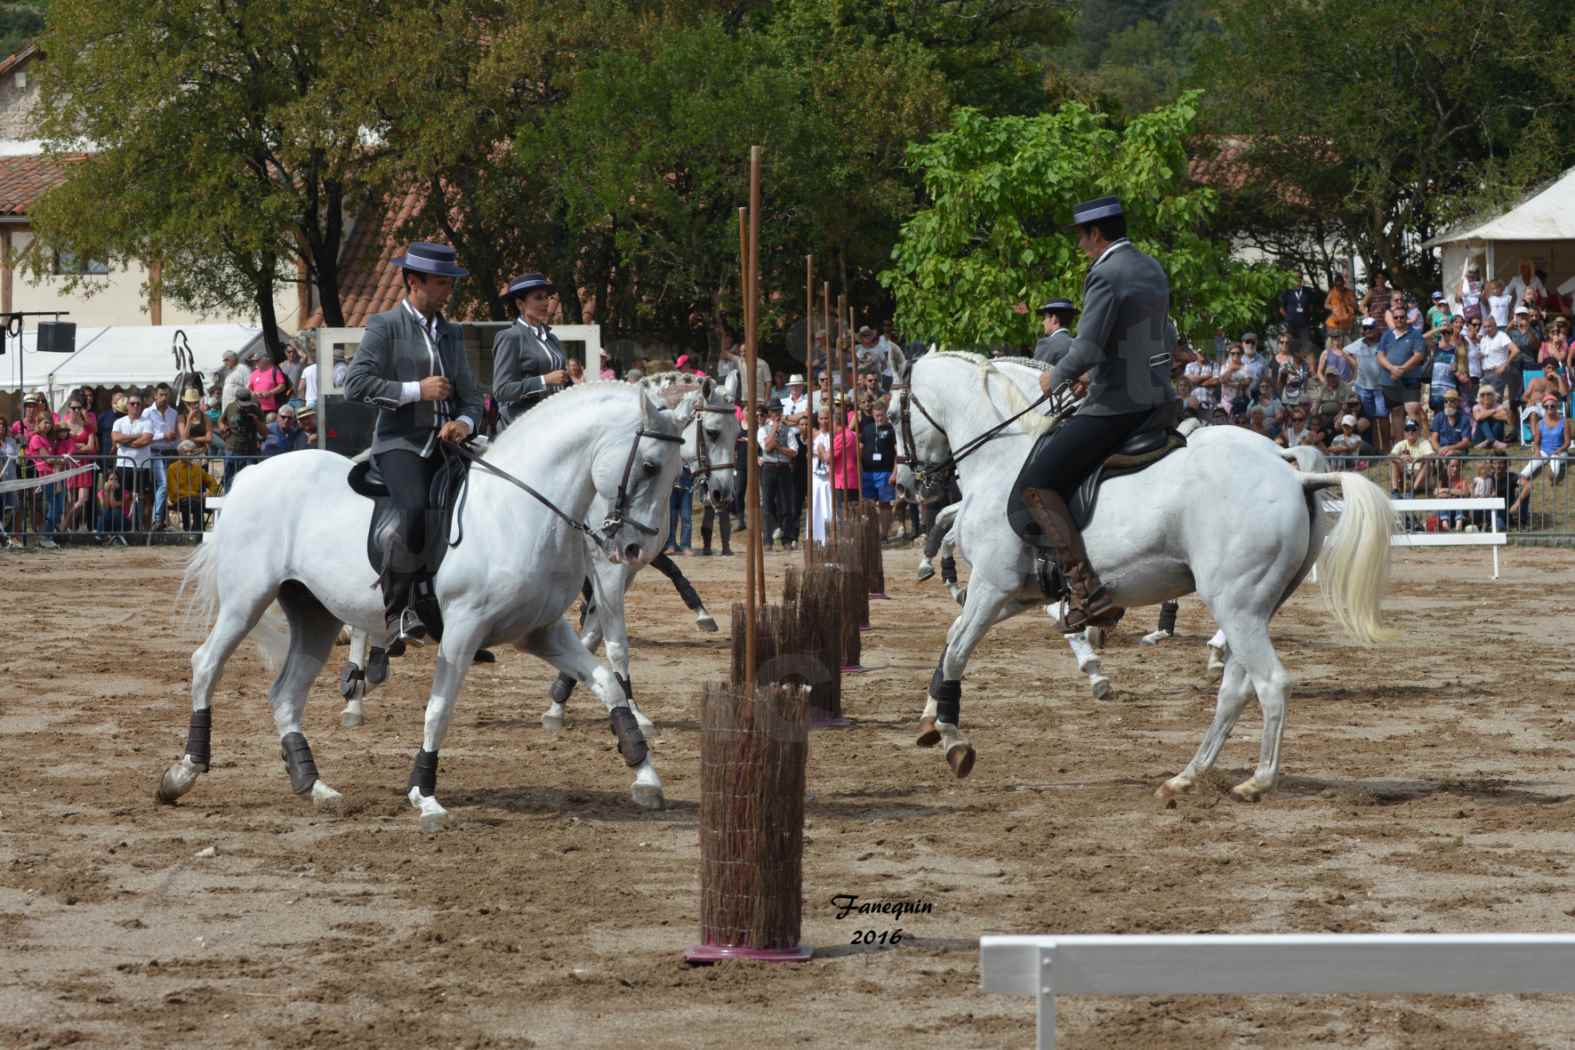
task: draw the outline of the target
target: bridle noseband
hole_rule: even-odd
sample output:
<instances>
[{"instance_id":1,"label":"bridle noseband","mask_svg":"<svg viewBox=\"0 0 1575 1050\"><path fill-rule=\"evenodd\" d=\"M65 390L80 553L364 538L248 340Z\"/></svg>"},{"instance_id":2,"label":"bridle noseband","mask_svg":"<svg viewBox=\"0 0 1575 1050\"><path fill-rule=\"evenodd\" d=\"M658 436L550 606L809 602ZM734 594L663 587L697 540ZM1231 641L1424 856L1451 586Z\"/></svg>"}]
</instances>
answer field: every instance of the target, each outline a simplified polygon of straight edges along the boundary
<instances>
[{"instance_id":1,"label":"bridle noseband","mask_svg":"<svg viewBox=\"0 0 1575 1050\"><path fill-rule=\"evenodd\" d=\"M708 449L704 428L702 424L702 413L710 413L734 415L734 409L723 405L700 405L692 422L696 429L695 440L695 452L696 465L692 472L695 479L701 480L718 471L736 469L735 461L731 460L719 463L712 463Z\"/></svg>"},{"instance_id":2,"label":"bridle noseband","mask_svg":"<svg viewBox=\"0 0 1575 1050\"><path fill-rule=\"evenodd\" d=\"M610 544L616 534L623 526L627 525L646 535L657 535L659 531L656 527L639 521L626 520L625 514L627 507L630 476L637 456L640 439L645 437L664 442L682 444L683 436L662 434L647 429L642 425L635 433L618 487L615 503L600 527L604 543Z\"/></svg>"}]
</instances>

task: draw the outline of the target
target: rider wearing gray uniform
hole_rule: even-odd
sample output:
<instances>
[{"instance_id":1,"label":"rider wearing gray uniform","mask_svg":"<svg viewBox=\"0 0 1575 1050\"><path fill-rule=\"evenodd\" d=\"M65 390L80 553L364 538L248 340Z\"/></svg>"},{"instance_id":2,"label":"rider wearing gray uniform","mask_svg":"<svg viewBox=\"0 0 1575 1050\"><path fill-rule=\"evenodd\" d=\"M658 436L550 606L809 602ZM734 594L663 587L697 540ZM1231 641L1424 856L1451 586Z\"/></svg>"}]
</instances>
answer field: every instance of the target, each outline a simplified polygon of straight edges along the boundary
<instances>
[{"instance_id":1,"label":"rider wearing gray uniform","mask_svg":"<svg viewBox=\"0 0 1575 1050\"><path fill-rule=\"evenodd\" d=\"M500 424L506 427L546 397L567 385L567 359L559 339L546 322L555 288L541 273L527 273L511 281L504 295L514 302L519 314L517 321L497 334L494 341L494 372L493 395L498 407Z\"/></svg>"},{"instance_id":2,"label":"rider wearing gray uniform","mask_svg":"<svg viewBox=\"0 0 1575 1050\"><path fill-rule=\"evenodd\" d=\"M1067 504L1078 484L1129 437L1155 421L1156 412L1174 414L1178 405L1170 379L1173 328L1168 322L1169 284L1161 265L1128 241L1122 205L1112 196L1079 204L1072 213L1079 245L1092 261L1085 283L1082 316L1072 347L1053 369L1050 381L1055 388L1088 374L1089 390L1075 414L1036 444L1016 482L1007 513L1014 529L1028 541L1053 547L1071 599L1059 627L1065 632L1115 622L1121 614L1093 569Z\"/></svg>"},{"instance_id":3,"label":"rider wearing gray uniform","mask_svg":"<svg viewBox=\"0 0 1575 1050\"><path fill-rule=\"evenodd\" d=\"M1074 340L1069 328L1078 312L1071 300L1060 298L1047 301L1038 311L1042 318L1044 336L1037 342L1032 356L1036 360L1054 367L1071 350Z\"/></svg>"},{"instance_id":4,"label":"rider wearing gray uniform","mask_svg":"<svg viewBox=\"0 0 1575 1050\"><path fill-rule=\"evenodd\" d=\"M482 394L469 368L460 327L445 320L440 311L451 296L455 278L466 276L451 246L416 241L391 264L402 269L407 296L392 309L371 317L343 382L347 397L380 408L370 454L398 512L398 523L386 539L382 584L387 624L395 642L424 637L427 628L409 604L413 584L422 570L430 486L443 458L436 455L440 441L461 442L474 432L483 410Z\"/></svg>"}]
</instances>

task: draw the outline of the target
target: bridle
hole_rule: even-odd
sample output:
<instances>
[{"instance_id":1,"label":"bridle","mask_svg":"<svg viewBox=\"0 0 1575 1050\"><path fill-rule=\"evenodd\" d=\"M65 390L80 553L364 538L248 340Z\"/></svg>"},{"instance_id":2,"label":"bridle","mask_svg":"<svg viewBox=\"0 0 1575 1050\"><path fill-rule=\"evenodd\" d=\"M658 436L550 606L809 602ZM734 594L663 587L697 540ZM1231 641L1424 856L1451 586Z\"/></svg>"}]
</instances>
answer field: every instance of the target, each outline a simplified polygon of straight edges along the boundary
<instances>
[{"instance_id":1,"label":"bridle","mask_svg":"<svg viewBox=\"0 0 1575 1050\"><path fill-rule=\"evenodd\" d=\"M582 533L604 553L608 553L617 533L626 525L648 536L658 535L659 531L654 525L626 519L631 476L641 437L681 445L682 436L659 433L648 429L642 424L633 436L618 487L615 502L598 530L569 516L548 498L524 481L486 461L467 444L453 443L448 447L470 463L516 486L537 500L572 529Z\"/></svg>"},{"instance_id":2,"label":"bridle","mask_svg":"<svg viewBox=\"0 0 1575 1050\"><path fill-rule=\"evenodd\" d=\"M733 460L717 463L712 462L708 451L702 413L734 415L734 409L724 405L699 405L692 423L695 427L695 458L696 464L691 473L696 480L701 480L718 471L736 469L736 464Z\"/></svg>"},{"instance_id":3,"label":"bridle","mask_svg":"<svg viewBox=\"0 0 1575 1050\"><path fill-rule=\"evenodd\" d=\"M1074 411L1079 402L1069 399L1062 402L1062 395L1069 391L1072 384L1068 383L1041 395L1021 410L987 429L954 450L946 432L926 409L914 391L910 372L907 385L903 386L899 410L899 423L907 457L898 457L898 464L909 463L920 497L929 501L939 498L945 487L956 479L958 464L989 442L1000 436L1012 424L1048 401L1061 405L1049 419L1052 430ZM910 404L945 440L950 453L938 463L927 464L918 458L911 422Z\"/></svg>"}]
</instances>

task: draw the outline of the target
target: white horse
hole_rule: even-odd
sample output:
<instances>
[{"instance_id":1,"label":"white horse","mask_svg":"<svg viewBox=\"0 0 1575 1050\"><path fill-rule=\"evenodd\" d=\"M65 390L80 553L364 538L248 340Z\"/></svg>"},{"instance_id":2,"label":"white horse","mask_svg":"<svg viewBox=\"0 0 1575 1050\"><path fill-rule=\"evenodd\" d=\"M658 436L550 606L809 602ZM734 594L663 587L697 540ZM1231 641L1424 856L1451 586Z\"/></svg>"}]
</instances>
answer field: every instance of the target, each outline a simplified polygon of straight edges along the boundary
<instances>
[{"instance_id":1,"label":"white horse","mask_svg":"<svg viewBox=\"0 0 1575 1050\"><path fill-rule=\"evenodd\" d=\"M682 464L690 469L703 498L719 509L730 505L735 493L734 447L741 428L735 416L737 372L721 384L676 371L646 377L635 385L670 403L675 414L688 420L682 429ZM595 591L620 598L604 603L586 598L587 616L582 618L582 642L593 654L604 638L609 640L607 656L618 674L643 735L656 737L658 728L634 700L624 599L637 572L664 556L656 553L651 559L630 563L599 556L592 561ZM372 650L369 636L361 630L351 631L349 656L340 676L340 689L346 703L341 718L346 727L358 727L364 720L363 699L383 680L388 668L386 655ZM543 727L552 733L563 728L565 705L579 680L565 670L550 686L551 705L542 718ZM690 585L685 600L694 606L697 624L702 631L717 632L718 626ZM610 505L599 496L591 505L590 521L606 513ZM670 504L664 504L657 528L666 536ZM674 581L683 596L684 585Z\"/></svg>"},{"instance_id":2,"label":"white horse","mask_svg":"<svg viewBox=\"0 0 1575 1050\"><path fill-rule=\"evenodd\" d=\"M591 566L597 546L624 562L643 563L659 549L662 522L679 465L679 435L689 418L653 404L642 390L620 383L589 383L553 397L500 437L473 467L450 534L463 540L449 551L432 583L445 621L421 744L407 794L425 830L438 830L448 815L435 796L437 758L462 684L477 647L510 642L585 680L606 706L625 762L637 772L631 794L642 808L663 806L662 786L616 674L587 651L563 617ZM212 630L192 658L192 722L185 753L162 777L157 797L169 803L188 792L210 761L211 694L230 655L276 600L289 624L287 638L269 623L258 635L265 656L281 668L268 694L293 790L330 805L341 797L320 778L301 725L309 688L327 659L342 623L387 638L380 590L364 549L374 503L348 488L349 460L329 452L306 450L270 459L240 475L213 536L191 558L182 587L191 586ZM598 496L614 509L598 530L583 523ZM487 463L533 488L536 496L483 468Z\"/></svg>"},{"instance_id":3,"label":"white horse","mask_svg":"<svg viewBox=\"0 0 1575 1050\"><path fill-rule=\"evenodd\" d=\"M682 458L694 476L696 490L719 511L732 505L736 486L735 444L742 429L736 417L739 372L732 373L723 384L677 371L645 376L638 384L692 418L683 431ZM598 559L592 564L597 594L617 597L615 603L589 602L581 641L592 653L605 638L608 660L617 668L643 731L648 735L656 735L656 727L634 701L623 599L644 563L635 565ZM543 727L551 733L563 729L566 706L577 680L561 673L549 689L550 705L542 717ZM697 602L696 621L702 630L716 632L718 625L695 594L685 602ZM663 536L669 519L663 515Z\"/></svg>"},{"instance_id":4,"label":"white horse","mask_svg":"<svg viewBox=\"0 0 1575 1050\"><path fill-rule=\"evenodd\" d=\"M1107 629L1103 627L1091 627L1064 635L1082 673L1087 677L1095 700L1113 699L1113 684L1104 674L1099 649L1103 648ZM1040 392L1039 377L1051 367L1035 359L1018 357L991 359L991 365L1016 386L1024 398L1037 398ZM1328 460L1317 448L1310 446L1280 447L1266 437L1238 428L1230 428L1238 432L1231 435L1234 440L1246 435L1256 438L1295 469L1308 473L1328 472ZM961 502L948 506L937 515L937 526L945 531L940 550L943 561L954 557L956 545L954 525L961 508ZM1227 646L1223 630L1217 630L1207 643L1209 673L1218 674L1224 670ZM1184 435L1196 435L1195 441L1206 444L1219 434L1189 418L1176 428ZM965 604L967 589L943 571L945 586L959 605ZM1140 637L1140 645L1153 646L1173 636L1171 631L1162 627ZM922 581L934 575L930 557L920 561L917 577ZM1046 606L1047 614L1053 622L1062 614L1061 602ZM1041 414L1050 412L1048 406Z\"/></svg>"},{"instance_id":5,"label":"white horse","mask_svg":"<svg viewBox=\"0 0 1575 1050\"><path fill-rule=\"evenodd\" d=\"M1195 434L1191 444L1139 472L1105 482L1084 537L1090 559L1118 605L1132 609L1197 591L1229 640L1230 654L1218 694L1215 718L1192 761L1158 790L1162 798L1186 790L1213 765L1249 694L1256 691L1265 721L1258 768L1233 794L1254 801L1276 785L1289 676L1273 650L1267 623L1317 561L1327 608L1349 636L1367 645L1390 637L1379 623L1380 601L1387 588L1393 512L1383 492L1357 473L1301 474L1288 470L1272 444L1237 427ZM1019 388L981 357L946 352L927 355L912 367L907 390L895 399L906 452L919 473L952 462L952 449L975 448L956 465L964 497L954 528L958 550L973 565L965 605L952 627L932 681L921 725L920 746L945 742L947 761L959 777L971 771L975 750L958 728L962 675L973 649L993 624L1042 603L1033 549L1018 537L1006 520L1007 497L1045 420L1034 415L1001 429L1001 424L1028 404ZM1346 510L1325 547L1327 524L1313 493L1339 485Z\"/></svg>"}]
</instances>

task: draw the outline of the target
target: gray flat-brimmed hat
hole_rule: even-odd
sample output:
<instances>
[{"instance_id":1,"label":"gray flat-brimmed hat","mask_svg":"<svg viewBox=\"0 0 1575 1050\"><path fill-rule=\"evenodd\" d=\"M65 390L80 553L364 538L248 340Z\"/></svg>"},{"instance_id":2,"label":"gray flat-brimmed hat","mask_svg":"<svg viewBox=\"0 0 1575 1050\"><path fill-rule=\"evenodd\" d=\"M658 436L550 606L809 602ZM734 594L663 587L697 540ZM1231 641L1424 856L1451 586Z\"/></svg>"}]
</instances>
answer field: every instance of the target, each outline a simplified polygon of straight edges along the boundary
<instances>
[{"instance_id":1,"label":"gray flat-brimmed hat","mask_svg":"<svg viewBox=\"0 0 1575 1050\"><path fill-rule=\"evenodd\" d=\"M1079 313L1078 309L1069 299L1057 298L1048 301L1037 309L1037 313L1044 314L1063 311L1073 313Z\"/></svg>"},{"instance_id":2,"label":"gray flat-brimmed hat","mask_svg":"<svg viewBox=\"0 0 1575 1050\"><path fill-rule=\"evenodd\" d=\"M1123 215L1123 208L1118 198L1114 196L1106 196L1083 202L1075 206L1072 213L1071 225L1077 226L1097 221L1101 219Z\"/></svg>"},{"instance_id":3,"label":"gray flat-brimmed hat","mask_svg":"<svg viewBox=\"0 0 1575 1050\"><path fill-rule=\"evenodd\" d=\"M556 292L556 286L541 273L533 272L513 278L510 282L504 294L508 297L520 297L535 289L543 289L550 294Z\"/></svg>"},{"instance_id":4,"label":"gray flat-brimmed hat","mask_svg":"<svg viewBox=\"0 0 1575 1050\"><path fill-rule=\"evenodd\" d=\"M436 243L416 241L410 244L405 253L390 260L390 265L412 271L432 275L459 278L468 276L468 272L457 264L457 253L452 247Z\"/></svg>"}]
</instances>

